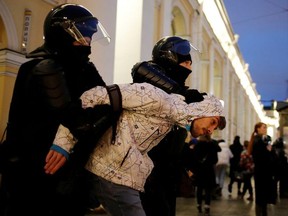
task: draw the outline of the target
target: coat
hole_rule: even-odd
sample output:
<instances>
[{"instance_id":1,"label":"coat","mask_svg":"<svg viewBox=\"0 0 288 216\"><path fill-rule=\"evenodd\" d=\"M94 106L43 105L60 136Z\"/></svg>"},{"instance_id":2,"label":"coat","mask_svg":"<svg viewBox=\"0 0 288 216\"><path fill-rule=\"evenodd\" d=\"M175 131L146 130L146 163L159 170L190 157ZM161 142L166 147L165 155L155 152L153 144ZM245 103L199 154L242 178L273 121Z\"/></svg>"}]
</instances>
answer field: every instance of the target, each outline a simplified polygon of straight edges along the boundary
<instances>
[{"instance_id":1,"label":"coat","mask_svg":"<svg viewBox=\"0 0 288 216\"><path fill-rule=\"evenodd\" d=\"M253 144L252 154L254 163L255 164L254 171L255 186L256 204L262 205L264 204L271 203L275 204L277 193L276 195L277 188L275 178L276 172L275 174L276 168L276 156L274 151L269 151L266 146L271 144L268 143L268 139L264 139L262 136L256 135Z\"/></svg>"},{"instance_id":2,"label":"coat","mask_svg":"<svg viewBox=\"0 0 288 216\"><path fill-rule=\"evenodd\" d=\"M226 142L220 142L219 145L221 149L220 153L219 151L218 154L218 160L217 165L223 165L221 164L228 165L230 164L230 160L233 156L233 155L231 151Z\"/></svg>"},{"instance_id":3,"label":"coat","mask_svg":"<svg viewBox=\"0 0 288 216\"><path fill-rule=\"evenodd\" d=\"M207 188L211 188L211 189L216 186L216 180L214 167L218 160L217 152L221 150L218 144L215 140L198 140L194 147L190 152L191 156L190 155L190 160L188 168L192 171L195 181L196 185L199 186Z\"/></svg>"},{"instance_id":4,"label":"coat","mask_svg":"<svg viewBox=\"0 0 288 216\"><path fill-rule=\"evenodd\" d=\"M87 170L105 179L114 183L130 187L136 190L143 191L145 182L153 167L153 163L147 153L163 139L175 124L183 128L187 125L190 125L192 120L205 116L223 116L223 108L219 100L212 96L208 96L201 102L188 104L184 102L184 97L174 94L170 95L150 84L146 83L134 84L125 84L119 85L122 95L122 99L123 111L118 122L115 144L111 144L111 130L106 131L104 135L99 141L86 166ZM110 102L105 88L101 87L96 87L84 93L81 97L83 108L92 107L97 104L105 104ZM61 127L57 134L54 143L70 152L75 143L74 138L67 128Z\"/></svg>"}]
</instances>

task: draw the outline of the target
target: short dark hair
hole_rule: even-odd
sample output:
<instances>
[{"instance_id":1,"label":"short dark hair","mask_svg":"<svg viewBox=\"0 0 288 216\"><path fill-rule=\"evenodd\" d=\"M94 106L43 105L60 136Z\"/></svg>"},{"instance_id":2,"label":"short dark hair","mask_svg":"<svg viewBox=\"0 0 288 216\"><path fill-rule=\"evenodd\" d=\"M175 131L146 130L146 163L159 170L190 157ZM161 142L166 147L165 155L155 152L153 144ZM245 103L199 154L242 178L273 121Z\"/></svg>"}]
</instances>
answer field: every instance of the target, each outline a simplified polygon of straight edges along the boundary
<instances>
[{"instance_id":1,"label":"short dark hair","mask_svg":"<svg viewBox=\"0 0 288 216\"><path fill-rule=\"evenodd\" d=\"M220 116L218 124L218 129L223 130L226 126L226 118L224 116Z\"/></svg>"}]
</instances>

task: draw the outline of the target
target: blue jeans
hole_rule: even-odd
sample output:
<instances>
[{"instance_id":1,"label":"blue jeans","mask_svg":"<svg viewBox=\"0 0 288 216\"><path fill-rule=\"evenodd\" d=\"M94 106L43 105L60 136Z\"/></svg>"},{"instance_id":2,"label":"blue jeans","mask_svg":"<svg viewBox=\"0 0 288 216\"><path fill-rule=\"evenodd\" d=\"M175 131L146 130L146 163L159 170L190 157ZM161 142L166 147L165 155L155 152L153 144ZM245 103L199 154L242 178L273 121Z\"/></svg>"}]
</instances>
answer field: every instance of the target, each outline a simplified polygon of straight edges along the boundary
<instances>
[{"instance_id":1,"label":"blue jeans","mask_svg":"<svg viewBox=\"0 0 288 216\"><path fill-rule=\"evenodd\" d=\"M144 211L141 203L139 191L133 189L129 187L113 183L102 178L96 175L91 173L89 180L91 184L92 189L91 193L94 193L108 214L114 216L144 216L146 215Z\"/></svg>"},{"instance_id":2,"label":"blue jeans","mask_svg":"<svg viewBox=\"0 0 288 216\"><path fill-rule=\"evenodd\" d=\"M216 179L216 184L217 184L221 187L219 188L223 188L226 175L226 171L228 166L229 165L223 164L219 165L216 165L215 171Z\"/></svg>"}]
</instances>

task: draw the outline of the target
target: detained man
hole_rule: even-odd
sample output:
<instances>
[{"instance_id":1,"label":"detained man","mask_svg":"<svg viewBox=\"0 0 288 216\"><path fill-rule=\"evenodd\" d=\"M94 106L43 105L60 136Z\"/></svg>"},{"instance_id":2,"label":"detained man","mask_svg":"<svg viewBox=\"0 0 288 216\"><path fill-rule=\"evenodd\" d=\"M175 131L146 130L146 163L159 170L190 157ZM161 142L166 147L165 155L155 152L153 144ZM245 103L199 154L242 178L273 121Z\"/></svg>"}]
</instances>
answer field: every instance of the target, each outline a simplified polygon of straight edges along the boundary
<instances>
[{"instance_id":1,"label":"detained man","mask_svg":"<svg viewBox=\"0 0 288 216\"><path fill-rule=\"evenodd\" d=\"M167 133L171 130L173 125L177 125L190 131L191 135L195 137L207 134L212 134L215 129L224 129L226 125L226 121L224 115L224 109L219 99L212 95L204 95L204 100L196 103L187 104L183 96L176 94L168 94L162 90L148 83L136 83L132 84L122 84L118 85L122 95L122 102L123 110L118 121L115 139L115 143L111 144L112 128L108 129L98 142L85 168L91 173L91 180L94 192L104 207L108 214L112 215L133 216L137 215L141 216L145 214L140 200L139 191L144 191L144 185L147 178L153 168L153 163L147 153L163 139ZM45 169L47 174L53 174L67 161L62 152L71 153L77 141L67 128L60 126L54 140L54 144L63 151L59 151L51 150L47 156ZM97 105L110 103L106 88L98 86L87 91L81 96L82 106L85 109Z\"/></svg>"}]
</instances>

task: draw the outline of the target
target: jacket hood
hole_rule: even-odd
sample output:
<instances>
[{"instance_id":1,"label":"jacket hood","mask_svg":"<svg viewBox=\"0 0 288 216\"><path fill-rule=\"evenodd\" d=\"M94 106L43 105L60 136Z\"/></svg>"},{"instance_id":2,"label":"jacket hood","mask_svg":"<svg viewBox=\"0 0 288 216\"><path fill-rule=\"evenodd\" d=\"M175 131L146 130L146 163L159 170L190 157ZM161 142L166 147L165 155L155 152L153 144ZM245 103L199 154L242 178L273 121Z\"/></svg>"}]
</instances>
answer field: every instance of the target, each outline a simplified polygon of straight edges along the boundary
<instances>
[{"instance_id":1,"label":"jacket hood","mask_svg":"<svg viewBox=\"0 0 288 216\"><path fill-rule=\"evenodd\" d=\"M213 95L203 95L204 99L203 101L195 103L191 103L191 106L193 106L195 111L193 111L194 116L193 117L191 120L193 120L197 118L206 117L219 116L223 116L224 118L224 108L220 100Z\"/></svg>"}]
</instances>

